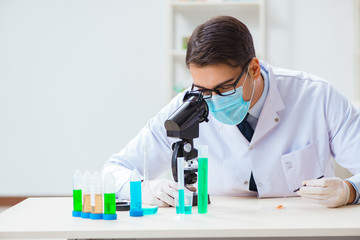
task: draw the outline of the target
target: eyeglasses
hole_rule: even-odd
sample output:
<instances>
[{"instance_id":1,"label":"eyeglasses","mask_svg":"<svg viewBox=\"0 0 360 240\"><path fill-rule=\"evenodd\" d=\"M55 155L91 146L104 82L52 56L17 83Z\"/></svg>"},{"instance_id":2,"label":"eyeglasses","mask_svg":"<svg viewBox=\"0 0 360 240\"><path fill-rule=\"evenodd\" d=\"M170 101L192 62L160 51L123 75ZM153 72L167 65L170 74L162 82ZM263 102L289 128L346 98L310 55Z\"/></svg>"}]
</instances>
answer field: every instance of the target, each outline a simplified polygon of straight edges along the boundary
<instances>
[{"instance_id":1,"label":"eyeglasses","mask_svg":"<svg viewBox=\"0 0 360 240\"><path fill-rule=\"evenodd\" d=\"M250 59L245 65L242 71L235 81L235 82L231 84L227 84L221 85L213 89L199 88L196 87L193 82L191 90L194 91L198 91L202 93L204 99L208 99L212 97L213 93L213 92L221 96L228 96L234 94L236 91L236 87L238 83L240 80L252 59Z\"/></svg>"}]
</instances>

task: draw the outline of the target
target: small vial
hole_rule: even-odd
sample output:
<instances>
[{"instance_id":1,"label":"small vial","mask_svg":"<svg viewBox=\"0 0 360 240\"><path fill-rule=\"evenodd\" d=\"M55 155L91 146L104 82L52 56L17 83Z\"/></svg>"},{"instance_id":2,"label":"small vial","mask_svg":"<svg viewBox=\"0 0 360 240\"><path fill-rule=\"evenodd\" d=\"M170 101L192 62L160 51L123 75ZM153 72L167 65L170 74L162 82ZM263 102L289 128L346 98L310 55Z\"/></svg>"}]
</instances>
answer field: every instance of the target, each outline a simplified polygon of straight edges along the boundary
<instances>
[{"instance_id":1,"label":"small vial","mask_svg":"<svg viewBox=\"0 0 360 240\"><path fill-rule=\"evenodd\" d=\"M151 193L151 190L149 185L149 181L148 162L148 150L146 145L144 145L143 148L143 169L144 177L142 185L140 182L141 189L142 188L147 188ZM157 207L145 208L141 208L144 216L147 215L152 215L157 213L158 207L156 206Z\"/></svg>"},{"instance_id":2,"label":"small vial","mask_svg":"<svg viewBox=\"0 0 360 240\"><path fill-rule=\"evenodd\" d=\"M143 174L144 178L142 182L142 186L141 187L145 190L151 193L152 193L151 189L149 185L149 180L148 163L148 149L146 145L144 145L143 148ZM145 211L144 214L145 216ZM136 185L135 183L134 185Z\"/></svg>"},{"instance_id":3,"label":"small vial","mask_svg":"<svg viewBox=\"0 0 360 240\"><path fill-rule=\"evenodd\" d=\"M73 186L73 207L72 216L75 217L79 217L81 216L82 208L82 174L80 170L76 170L76 171L73 176L72 180Z\"/></svg>"},{"instance_id":4,"label":"small vial","mask_svg":"<svg viewBox=\"0 0 360 240\"><path fill-rule=\"evenodd\" d=\"M115 179L111 172L109 173L105 176L104 181L104 210L103 219L106 220L116 220L117 218L116 209L116 205L115 186Z\"/></svg>"},{"instance_id":5,"label":"small vial","mask_svg":"<svg viewBox=\"0 0 360 240\"><path fill-rule=\"evenodd\" d=\"M85 171L85 172L82 179L83 179L82 194L83 192L83 201L81 217L84 218L88 218L90 217L91 209L91 176L89 172L90 171Z\"/></svg>"},{"instance_id":6,"label":"small vial","mask_svg":"<svg viewBox=\"0 0 360 240\"><path fill-rule=\"evenodd\" d=\"M133 217L136 217L143 216L142 204L141 187L141 178L140 174L137 169L134 169L130 177L130 210L129 215Z\"/></svg>"},{"instance_id":7,"label":"small vial","mask_svg":"<svg viewBox=\"0 0 360 240\"><path fill-rule=\"evenodd\" d=\"M151 193L152 193L152 191L149 185L149 179L148 162L148 149L146 145L144 145L143 148L143 174L144 178L141 185L142 189L143 189ZM145 216L145 212L144 210L144 214Z\"/></svg>"},{"instance_id":8,"label":"small vial","mask_svg":"<svg viewBox=\"0 0 360 240\"><path fill-rule=\"evenodd\" d=\"M143 147L143 168L144 178L144 182L148 182L149 180L148 163L148 149L146 145L144 146Z\"/></svg>"},{"instance_id":9,"label":"small vial","mask_svg":"<svg viewBox=\"0 0 360 240\"><path fill-rule=\"evenodd\" d=\"M208 201L208 146L204 145L199 147L198 164L198 213L202 214L207 213Z\"/></svg>"},{"instance_id":10,"label":"small vial","mask_svg":"<svg viewBox=\"0 0 360 240\"><path fill-rule=\"evenodd\" d=\"M92 176L91 195L91 210L90 219L102 219L103 217L103 210L102 191L102 180L99 173L96 170Z\"/></svg>"},{"instance_id":11,"label":"small vial","mask_svg":"<svg viewBox=\"0 0 360 240\"><path fill-rule=\"evenodd\" d=\"M176 207L176 213L179 214L184 214L185 212L185 206L184 183L184 157L178 157L177 160L177 174L178 180L178 203Z\"/></svg>"}]
</instances>

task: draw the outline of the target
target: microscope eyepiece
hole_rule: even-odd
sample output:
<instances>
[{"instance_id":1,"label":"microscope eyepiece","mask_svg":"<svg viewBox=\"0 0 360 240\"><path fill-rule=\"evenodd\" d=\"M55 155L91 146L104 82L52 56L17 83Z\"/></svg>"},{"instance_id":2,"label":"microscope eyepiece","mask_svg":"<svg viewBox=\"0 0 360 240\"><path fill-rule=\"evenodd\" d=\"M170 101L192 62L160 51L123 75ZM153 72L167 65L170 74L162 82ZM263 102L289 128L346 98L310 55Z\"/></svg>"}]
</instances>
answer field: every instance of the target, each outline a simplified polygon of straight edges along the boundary
<instances>
[{"instance_id":1,"label":"microscope eyepiece","mask_svg":"<svg viewBox=\"0 0 360 240\"><path fill-rule=\"evenodd\" d=\"M208 122L208 116L209 112L207 103L203 98L201 92L197 91L188 91L185 95L183 100L183 104L165 121L165 127L167 131L167 136L171 137L175 137L183 139L193 139L199 137L199 123L204 121Z\"/></svg>"}]
</instances>

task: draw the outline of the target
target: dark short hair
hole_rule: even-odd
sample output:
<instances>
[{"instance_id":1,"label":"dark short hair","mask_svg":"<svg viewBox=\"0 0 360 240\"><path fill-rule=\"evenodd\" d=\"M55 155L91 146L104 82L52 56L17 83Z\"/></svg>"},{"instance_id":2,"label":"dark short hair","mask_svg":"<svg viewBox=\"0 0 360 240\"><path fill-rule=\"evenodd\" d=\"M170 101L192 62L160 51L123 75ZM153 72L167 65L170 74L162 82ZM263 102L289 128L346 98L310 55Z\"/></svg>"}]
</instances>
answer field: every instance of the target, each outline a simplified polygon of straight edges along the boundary
<instances>
[{"instance_id":1,"label":"dark short hair","mask_svg":"<svg viewBox=\"0 0 360 240\"><path fill-rule=\"evenodd\" d=\"M237 19L229 16L218 16L220 17L215 17L196 27L189 40L187 45L186 60L186 65L193 64L199 67L222 63L234 67L243 67L249 59L255 57L255 51L252 36L247 26Z\"/></svg>"}]
</instances>

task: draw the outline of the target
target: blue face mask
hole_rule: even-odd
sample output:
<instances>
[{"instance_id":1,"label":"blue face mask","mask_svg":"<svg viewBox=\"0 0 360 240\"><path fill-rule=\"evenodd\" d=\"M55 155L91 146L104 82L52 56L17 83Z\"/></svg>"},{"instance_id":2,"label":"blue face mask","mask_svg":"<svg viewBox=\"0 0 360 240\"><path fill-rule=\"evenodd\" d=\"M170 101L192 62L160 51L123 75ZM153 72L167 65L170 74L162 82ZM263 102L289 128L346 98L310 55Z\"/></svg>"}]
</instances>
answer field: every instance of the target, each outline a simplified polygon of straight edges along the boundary
<instances>
[{"instance_id":1,"label":"blue face mask","mask_svg":"<svg viewBox=\"0 0 360 240\"><path fill-rule=\"evenodd\" d=\"M250 104L253 97L255 86L255 81L250 101L246 102L243 98L243 87L246 81L248 73L246 77L242 86L236 89L236 91L233 95L225 96L215 95L208 99L205 99L209 107L209 109L213 116L219 121L225 124L230 125L236 125L240 123L245 117L250 107Z\"/></svg>"}]
</instances>

